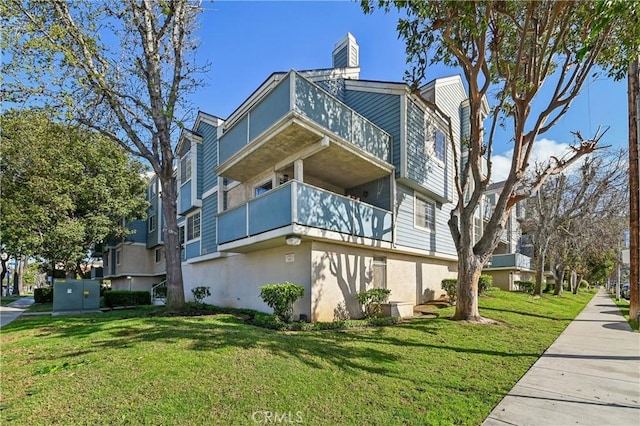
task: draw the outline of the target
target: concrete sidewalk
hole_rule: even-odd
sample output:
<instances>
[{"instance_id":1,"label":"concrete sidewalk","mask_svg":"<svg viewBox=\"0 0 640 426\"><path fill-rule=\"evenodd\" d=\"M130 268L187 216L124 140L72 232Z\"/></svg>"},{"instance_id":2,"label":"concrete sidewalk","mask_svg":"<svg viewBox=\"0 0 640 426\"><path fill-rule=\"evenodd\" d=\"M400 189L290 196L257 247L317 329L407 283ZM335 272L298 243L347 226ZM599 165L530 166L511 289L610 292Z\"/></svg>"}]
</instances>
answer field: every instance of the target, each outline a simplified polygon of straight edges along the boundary
<instances>
[{"instance_id":1,"label":"concrete sidewalk","mask_svg":"<svg viewBox=\"0 0 640 426\"><path fill-rule=\"evenodd\" d=\"M8 324L13 321L17 318L30 306L34 303L34 299L31 295L26 297L23 297L13 302L6 306L0 306L0 328Z\"/></svg>"},{"instance_id":2,"label":"concrete sidewalk","mask_svg":"<svg viewBox=\"0 0 640 426\"><path fill-rule=\"evenodd\" d=\"M489 426L522 425L600 425L640 425L640 333L634 333L616 305L605 291L601 290L505 397L493 410L482 425Z\"/></svg>"}]
</instances>

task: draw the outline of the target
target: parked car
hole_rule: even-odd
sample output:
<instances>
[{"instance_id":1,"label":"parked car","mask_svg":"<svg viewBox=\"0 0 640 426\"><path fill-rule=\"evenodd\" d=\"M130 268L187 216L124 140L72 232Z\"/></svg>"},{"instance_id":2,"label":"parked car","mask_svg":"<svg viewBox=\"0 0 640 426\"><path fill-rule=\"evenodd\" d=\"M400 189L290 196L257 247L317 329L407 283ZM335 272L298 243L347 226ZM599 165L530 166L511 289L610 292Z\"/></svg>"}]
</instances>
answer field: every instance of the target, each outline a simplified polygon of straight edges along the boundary
<instances>
[{"instance_id":1,"label":"parked car","mask_svg":"<svg viewBox=\"0 0 640 426\"><path fill-rule=\"evenodd\" d=\"M620 296L628 300L630 299L630 284L628 283L624 283L626 284L622 284L620 288Z\"/></svg>"}]
</instances>

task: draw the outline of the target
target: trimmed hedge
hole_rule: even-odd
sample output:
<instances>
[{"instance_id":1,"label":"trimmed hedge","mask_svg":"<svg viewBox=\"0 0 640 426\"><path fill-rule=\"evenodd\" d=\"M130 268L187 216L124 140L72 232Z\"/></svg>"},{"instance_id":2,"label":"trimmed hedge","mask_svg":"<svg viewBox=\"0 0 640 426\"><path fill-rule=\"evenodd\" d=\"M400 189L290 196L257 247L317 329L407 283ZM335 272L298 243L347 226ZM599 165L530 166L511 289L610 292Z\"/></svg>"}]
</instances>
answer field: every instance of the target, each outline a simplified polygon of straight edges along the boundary
<instances>
[{"instance_id":1,"label":"trimmed hedge","mask_svg":"<svg viewBox=\"0 0 640 426\"><path fill-rule=\"evenodd\" d=\"M533 293L535 287L535 283L531 281L517 280L513 283L518 287L518 291L528 293Z\"/></svg>"},{"instance_id":2,"label":"trimmed hedge","mask_svg":"<svg viewBox=\"0 0 640 426\"><path fill-rule=\"evenodd\" d=\"M53 303L53 287L44 287L42 288L38 288L34 289L34 299L35 303Z\"/></svg>"},{"instance_id":3,"label":"trimmed hedge","mask_svg":"<svg viewBox=\"0 0 640 426\"><path fill-rule=\"evenodd\" d=\"M256 313L251 323L256 326L271 329L285 331L310 331L333 330L340 330L354 328L375 327L399 324L402 320L398 317L378 317L355 320L347 320L328 322L291 322L287 323L279 319L276 315L261 313Z\"/></svg>"},{"instance_id":4,"label":"trimmed hedge","mask_svg":"<svg viewBox=\"0 0 640 426\"><path fill-rule=\"evenodd\" d=\"M293 306L295 301L303 297L304 293L304 287L301 285L288 282L283 283L270 284L259 287L261 288L260 296L267 305L273 309L275 315L285 322L289 322L292 320L293 312Z\"/></svg>"},{"instance_id":5,"label":"trimmed hedge","mask_svg":"<svg viewBox=\"0 0 640 426\"><path fill-rule=\"evenodd\" d=\"M481 274L479 278L478 287L478 292L479 294L483 294L489 290L490 290L492 286L493 278L491 275L487 274Z\"/></svg>"},{"instance_id":6,"label":"trimmed hedge","mask_svg":"<svg viewBox=\"0 0 640 426\"><path fill-rule=\"evenodd\" d=\"M457 278L451 278L449 279L443 279L441 283L441 288L446 292L449 299L449 304L455 304L456 300L457 292Z\"/></svg>"},{"instance_id":7,"label":"trimmed hedge","mask_svg":"<svg viewBox=\"0 0 640 426\"><path fill-rule=\"evenodd\" d=\"M151 296L149 291L128 291L112 290L104 292L104 298L105 306L112 308L118 306L128 306L147 305L151 305Z\"/></svg>"}]
</instances>

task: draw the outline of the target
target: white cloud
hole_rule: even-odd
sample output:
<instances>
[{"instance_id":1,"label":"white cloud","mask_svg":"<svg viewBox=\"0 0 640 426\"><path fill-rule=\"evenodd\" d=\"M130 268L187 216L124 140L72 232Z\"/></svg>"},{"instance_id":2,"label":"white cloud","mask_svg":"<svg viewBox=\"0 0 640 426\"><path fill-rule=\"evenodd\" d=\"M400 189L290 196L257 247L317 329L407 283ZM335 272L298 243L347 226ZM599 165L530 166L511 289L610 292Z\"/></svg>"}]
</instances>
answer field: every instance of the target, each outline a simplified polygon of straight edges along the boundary
<instances>
[{"instance_id":1,"label":"white cloud","mask_svg":"<svg viewBox=\"0 0 640 426\"><path fill-rule=\"evenodd\" d=\"M569 145L544 138L535 142L531 156L529 160L529 166L528 170L533 170L536 163L545 164L549 161L550 157L553 156L560 158L569 152ZM494 154L492 157L492 182L499 182L506 179L509 173L511 166L513 154L513 148L501 154Z\"/></svg>"}]
</instances>

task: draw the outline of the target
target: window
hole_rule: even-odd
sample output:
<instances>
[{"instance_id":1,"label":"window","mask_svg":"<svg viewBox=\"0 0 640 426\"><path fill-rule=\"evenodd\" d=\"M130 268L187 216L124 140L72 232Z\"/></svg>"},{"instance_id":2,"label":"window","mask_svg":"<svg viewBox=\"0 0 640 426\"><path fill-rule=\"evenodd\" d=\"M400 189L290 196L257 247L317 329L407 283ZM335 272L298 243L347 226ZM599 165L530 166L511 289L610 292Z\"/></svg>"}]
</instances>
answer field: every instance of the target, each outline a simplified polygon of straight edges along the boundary
<instances>
[{"instance_id":1,"label":"window","mask_svg":"<svg viewBox=\"0 0 640 426\"><path fill-rule=\"evenodd\" d=\"M187 218L187 233L186 237L187 241L201 237L200 236L200 214L199 212Z\"/></svg>"},{"instance_id":2,"label":"window","mask_svg":"<svg viewBox=\"0 0 640 426\"><path fill-rule=\"evenodd\" d=\"M386 257L373 257L373 287L382 289L386 288Z\"/></svg>"},{"instance_id":3,"label":"window","mask_svg":"<svg viewBox=\"0 0 640 426\"><path fill-rule=\"evenodd\" d=\"M445 134L436 128L434 138L434 152L437 159L445 163L446 149L446 139Z\"/></svg>"},{"instance_id":4,"label":"window","mask_svg":"<svg viewBox=\"0 0 640 426\"><path fill-rule=\"evenodd\" d=\"M155 198L155 197L157 193L157 181L154 180L148 189L148 198L150 199Z\"/></svg>"},{"instance_id":5,"label":"window","mask_svg":"<svg viewBox=\"0 0 640 426\"><path fill-rule=\"evenodd\" d=\"M181 160L181 167L180 171L181 175L181 183L184 183L191 179L192 166L191 163L191 153L189 152L184 155Z\"/></svg>"},{"instance_id":6,"label":"window","mask_svg":"<svg viewBox=\"0 0 640 426\"><path fill-rule=\"evenodd\" d=\"M185 228L184 226L180 226L179 229L179 239L181 247L185 242Z\"/></svg>"},{"instance_id":7,"label":"window","mask_svg":"<svg viewBox=\"0 0 640 426\"><path fill-rule=\"evenodd\" d=\"M474 217L474 243L476 243L481 239L482 235L482 222L481 218L477 217Z\"/></svg>"},{"instance_id":8,"label":"window","mask_svg":"<svg viewBox=\"0 0 640 426\"><path fill-rule=\"evenodd\" d=\"M164 259L164 250L161 248L157 248L155 251L155 263L159 263L163 261Z\"/></svg>"},{"instance_id":9,"label":"window","mask_svg":"<svg viewBox=\"0 0 640 426\"><path fill-rule=\"evenodd\" d=\"M116 249L115 255L116 261L116 265L121 265L121 251L119 248L117 251Z\"/></svg>"},{"instance_id":10,"label":"window","mask_svg":"<svg viewBox=\"0 0 640 426\"><path fill-rule=\"evenodd\" d=\"M109 253L105 253L103 256L103 267L106 268L109 266Z\"/></svg>"},{"instance_id":11,"label":"window","mask_svg":"<svg viewBox=\"0 0 640 426\"><path fill-rule=\"evenodd\" d=\"M258 196L262 194L267 192L273 188L271 179L269 181L257 187L255 187L254 192L254 196Z\"/></svg>"},{"instance_id":12,"label":"window","mask_svg":"<svg viewBox=\"0 0 640 426\"><path fill-rule=\"evenodd\" d=\"M423 199L416 195L415 200L415 208L414 221L416 227L423 228L427 229L431 231L435 231L435 204L424 199Z\"/></svg>"},{"instance_id":13,"label":"window","mask_svg":"<svg viewBox=\"0 0 640 426\"><path fill-rule=\"evenodd\" d=\"M156 215L150 215L148 219L148 231L151 232L155 231L156 229Z\"/></svg>"}]
</instances>

